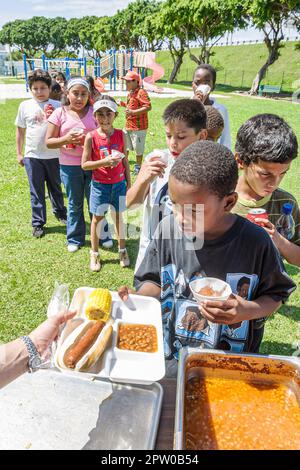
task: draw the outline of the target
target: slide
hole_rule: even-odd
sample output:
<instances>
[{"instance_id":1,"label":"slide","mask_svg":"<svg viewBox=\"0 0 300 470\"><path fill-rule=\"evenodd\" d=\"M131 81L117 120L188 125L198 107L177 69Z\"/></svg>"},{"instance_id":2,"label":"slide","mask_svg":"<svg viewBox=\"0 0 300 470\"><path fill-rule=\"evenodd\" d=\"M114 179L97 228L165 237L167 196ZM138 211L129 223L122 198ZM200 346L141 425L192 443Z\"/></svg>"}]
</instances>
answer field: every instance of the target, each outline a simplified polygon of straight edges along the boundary
<instances>
[{"instance_id":1,"label":"slide","mask_svg":"<svg viewBox=\"0 0 300 470\"><path fill-rule=\"evenodd\" d=\"M153 52L147 52L146 54L145 63L145 67L152 70L153 74L150 76L146 77L143 81L143 85L145 89L145 90L158 93L162 93L164 92L163 88L162 88L158 86L154 83L163 77L165 72L163 67L155 61L155 53Z\"/></svg>"}]
</instances>

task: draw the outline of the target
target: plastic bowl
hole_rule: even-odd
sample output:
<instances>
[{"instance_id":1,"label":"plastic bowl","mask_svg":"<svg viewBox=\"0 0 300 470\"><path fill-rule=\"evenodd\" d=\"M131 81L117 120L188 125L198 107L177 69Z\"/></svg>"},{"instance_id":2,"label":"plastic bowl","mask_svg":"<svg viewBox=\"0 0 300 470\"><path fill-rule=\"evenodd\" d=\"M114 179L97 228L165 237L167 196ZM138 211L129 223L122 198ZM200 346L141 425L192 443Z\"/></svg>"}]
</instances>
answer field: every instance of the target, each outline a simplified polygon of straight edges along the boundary
<instances>
[{"instance_id":1,"label":"plastic bowl","mask_svg":"<svg viewBox=\"0 0 300 470\"><path fill-rule=\"evenodd\" d=\"M206 278L199 278L192 281L189 284L191 291L194 297L198 302L209 301L214 301L218 300L220 301L224 301L228 299L232 292L231 288L229 284L221 280L214 278L204 277ZM203 287L208 287L212 288L215 292L222 292L222 294L218 296L207 296L199 294L199 292Z\"/></svg>"}]
</instances>

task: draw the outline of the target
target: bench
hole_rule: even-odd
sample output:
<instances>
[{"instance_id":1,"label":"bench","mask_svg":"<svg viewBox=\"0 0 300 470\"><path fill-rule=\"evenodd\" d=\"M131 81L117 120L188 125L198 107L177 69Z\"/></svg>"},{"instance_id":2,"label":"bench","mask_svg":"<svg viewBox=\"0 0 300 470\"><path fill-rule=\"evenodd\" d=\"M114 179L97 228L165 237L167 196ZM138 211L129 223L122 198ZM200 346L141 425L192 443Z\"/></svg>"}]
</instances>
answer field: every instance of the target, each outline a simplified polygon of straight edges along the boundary
<instances>
[{"instance_id":1,"label":"bench","mask_svg":"<svg viewBox=\"0 0 300 470\"><path fill-rule=\"evenodd\" d=\"M264 96L262 95L268 93L271 94L279 94L281 90L281 86L267 85L260 85L259 88L259 93L258 91L259 96Z\"/></svg>"}]
</instances>

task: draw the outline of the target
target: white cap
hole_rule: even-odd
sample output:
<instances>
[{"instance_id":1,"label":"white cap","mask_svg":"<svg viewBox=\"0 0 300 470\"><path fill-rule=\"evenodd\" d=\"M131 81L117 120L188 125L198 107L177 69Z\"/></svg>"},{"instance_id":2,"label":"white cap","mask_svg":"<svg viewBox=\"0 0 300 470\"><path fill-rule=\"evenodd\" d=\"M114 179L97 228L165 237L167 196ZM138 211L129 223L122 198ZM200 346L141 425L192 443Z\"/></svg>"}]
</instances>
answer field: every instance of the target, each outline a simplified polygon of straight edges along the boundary
<instances>
[{"instance_id":1,"label":"white cap","mask_svg":"<svg viewBox=\"0 0 300 470\"><path fill-rule=\"evenodd\" d=\"M105 99L101 99L101 100L96 101L93 106L93 112L94 114L100 109L105 107L116 113L118 109L118 105L113 101Z\"/></svg>"}]
</instances>

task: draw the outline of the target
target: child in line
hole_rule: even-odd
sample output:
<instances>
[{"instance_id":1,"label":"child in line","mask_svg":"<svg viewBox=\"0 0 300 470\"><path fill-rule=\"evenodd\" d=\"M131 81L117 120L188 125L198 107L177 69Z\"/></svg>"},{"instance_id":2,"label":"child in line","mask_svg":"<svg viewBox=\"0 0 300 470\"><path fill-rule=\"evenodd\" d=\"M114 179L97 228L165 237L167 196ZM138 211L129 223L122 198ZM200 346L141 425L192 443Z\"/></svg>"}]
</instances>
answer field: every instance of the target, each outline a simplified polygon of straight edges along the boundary
<instances>
[{"instance_id":1,"label":"child in line","mask_svg":"<svg viewBox=\"0 0 300 470\"><path fill-rule=\"evenodd\" d=\"M223 118L221 114L217 109L212 106L205 106L205 108L207 116L207 134L208 132L207 140L217 142L221 136L224 129L224 122Z\"/></svg>"},{"instance_id":2,"label":"child in line","mask_svg":"<svg viewBox=\"0 0 300 470\"><path fill-rule=\"evenodd\" d=\"M54 214L56 218L64 224L66 224L66 208L64 204L59 171L59 151L47 149L45 145L45 138L47 127L47 118L55 109L60 107L60 103L49 98L51 86L51 78L48 72L38 69L29 76L28 81L33 98L25 101L20 104L15 124L17 126L16 133L17 158L20 165L25 167L29 183L32 214L32 233L34 237L39 238L44 235L44 227L46 223L45 183L46 183ZM25 142L25 150L23 154L24 140Z\"/></svg>"},{"instance_id":3,"label":"child in line","mask_svg":"<svg viewBox=\"0 0 300 470\"><path fill-rule=\"evenodd\" d=\"M294 196L279 187L280 183L290 168L292 161L298 156L298 145L296 135L287 123L277 115L269 114L261 114L253 117L244 123L238 131L236 145L236 158L239 166L242 171L238 181L237 190L239 198L233 211L245 217L250 209L259 208L265 209L268 215L269 221L257 219L257 222L263 223L266 230L272 238L282 257L292 264L300 267L300 214L298 204ZM295 224L295 232L290 240L283 237L276 228L276 224L282 213L284 203L290 203L293 207L292 214Z\"/></svg>"},{"instance_id":4,"label":"child in line","mask_svg":"<svg viewBox=\"0 0 300 470\"><path fill-rule=\"evenodd\" d=\"M144 202L143 222L138 255L135 270L137 270L143 259L147 248L161 219L172 211L172 205L170 202L168 194L168 180L170 171L175 161L184 149L195 141L207 138L206 123L206 115L205 108L199 100L181 99L173 102L166 108L163 114L163 120L165 128L168 149L162 151L166 159L164 162L154 154L147 157L135 182L127 194L126 201L128 209Z\"/></svg>"},{"instance_id":5,"label":"child in line","mask_svg":"<svg viewBox=\"0 0 300 470\"><path fill-rule=\"evenodd\" d=\"M215 89L217 74L215 69L209 64L202 64L196 68L193 78L192 87L194 94L194 99L199 99L205 106L210 105L217 109L221 114L223 118L224 122L224 129L220 138L218 142L224 145L231 150L231 141L230 128L229 117L228 113L227 108L210 95L211 92ZM210 89L209 93L203 97L202 92L197 91L198 85L208 85Z\"/></svg>"},{"instance_id":6,"label":"child in line","mask_svg":"<svg viewBox=\"0 0 300 470\"><path fill-rule=\"evenodd\" d=\"M96 99L102 96L101 95L101 94L97 89L95 85L95 81L93 77L89 75L85 77L88 82L90 86L90 104L93 105Z\"/></svg>"},{"instance_id":7,"label":"child in line","mask_svg":"<svg viewBox=\"0 0 300 470\"><path fill-rule=\"evenodd\" d=\"M126 87L128 92L127 100L127 104L121 101L120 106L126 106L126 122L125 126L126 132L126 143L127 151L135 151L136 155L136 163L134 173L138 174L142 163L148 126L148 113L151 109L151 103L147 92L140 86L141 80L140 75L133 71L128 71L126 75L122 79L126 81Z\"/></svg>"},{"instance_id":8,"label":"child in line","mask_svg":"<svg viewBox=\"0 0 300 470\"><path fill-rule=\"evenodd\" d=\"M52 80L51 84L50 99L52 99L60 102L63 94L63 92L59 84L59 83L56 82L56 80Z\"/></svg>"},{"instance_id":9,"label":"child in line","mask_svg":"<svg viewBox=\"0 0 300 470\"><path fill-rule=\"evenodd\" d=\"M130 263L129 257L126 249L123 219L122 214L126 209L125 199L126 195L126 187L130 188L130 170L127 158L124 154L124 135L122 130L114 129L113 123L118 114L117 112L118 106L115 100L111 97L107 95L103 95L95 101L93 108L94 115L98 124L98 128L87 135L85 142L82 160L82 166L83 170L92 170L92 179L90 201L90 210L93 215L91 227L91 238L90 269L93 271L100 271L101 267L99 252L99 240L98 227L101 226L109 205L113 206L112 216L114 220L118 236L120 263L121 267L128 267Z\"/></svg>"},{"instance_id":10,"label":"child in line","mask_svg":"<svg viewBox=\"0 0 300 470\"><path fill-rule=\"evenodd\" d=\"M65 90L66 85L67 81L65 76L64 73L60 72L57 72L54 77L57 83L60 85L62 92L66 91Z\"/></svg>"},{"instance_id":11,"label":"child in line","mask_svg":"<svg viewBox=\"0 0 300 470\"><path fill-rule=\"evenodd\" d=\"M74 77L69 80L66 86L66 92L67 104L56 110L50 117L48 121L48 128L46 138L46 144L48 148L55 149L60 149L60 166L61 178L65 188L68 199L67 240L67 248L70 253L76 252L79 248L85 244L86 228L84 216L84 198L89 203L90 194L91 172L82 170L81 163L84 139L86 134L96 128L97 124L93 115L93 108L89 105L90 92L89 83L84 79L80 77Z\"/></svg>"},{"instance_id":12,"label":"child in line","mask_svg":"<svg viewBox=\"0 0 300 470\"><path fill-rule=\"evenodd\" d=\"M145 256L144 261L135 275L135 286L139 295L146 295L160 299L161 303L167 375L175 374L179 350L185 346L225 349L235 352L258 352L263 336L265 318L275 312L296 287L292 280L285 273L277 250L264 229L239 216L233 214L232 210L238 198L235 188L238 178L238 167L233 155L227 148L214 142L200 141L190 145L175 162L171 170L169 182L169 194L173 205L174 213L162 220ZM196 306L188 284L200 273L204 276L218 278L230 284L233 294L227 301L207 301L199 305L200 313L211 323L195 326L195 317L185 314ZM124 286L118 290L124 301L133 291ZM250 285L243 293L243 297L237 294L240 288L240 279L245 284L247 279Z\"/></svg>"}]
</instances>

